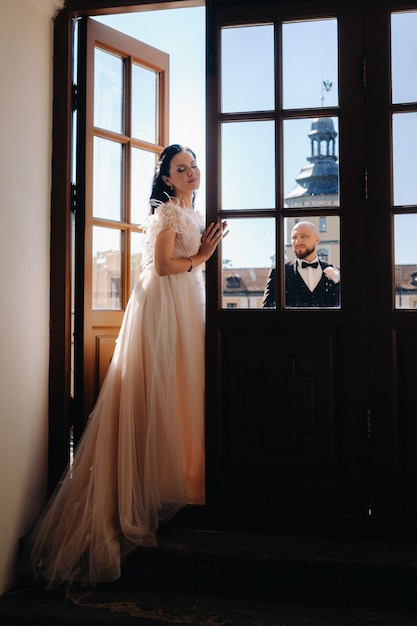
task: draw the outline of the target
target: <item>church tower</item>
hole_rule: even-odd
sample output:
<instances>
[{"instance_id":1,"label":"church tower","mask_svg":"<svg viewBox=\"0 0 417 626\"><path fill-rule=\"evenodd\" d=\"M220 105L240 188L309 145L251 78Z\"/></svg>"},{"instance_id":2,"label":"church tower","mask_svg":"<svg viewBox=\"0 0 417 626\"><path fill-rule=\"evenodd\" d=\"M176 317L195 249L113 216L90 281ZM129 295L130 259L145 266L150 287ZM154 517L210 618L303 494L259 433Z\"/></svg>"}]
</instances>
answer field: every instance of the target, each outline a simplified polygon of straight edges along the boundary
<instances>
[{"instance_id":1,"label":"church tower","mask_svg":"<svg viewBox=\"0 0 417 626\"><path fill-rule=\"evenodd\" d=\"M308 164L303 167L296 178L296 186L285 198L285 204L290 208L320 206L318 207L337 206L339 198L339 176L335 146L335 141L337 134L334 128L333 119L323 117L313 119L309 135L311 147L311 156L307 157Z\"/></svg>"},{"instance_id":2,"label":"church tower","mask_svg":"<svg viewBox=\"0 0 417 626\"><path fill-rule=\"evenodd\" d=\"M312 119L311 128L308 134L310 142L310 154L307 158L308 164L302 167L296 179L296 185L284 199L285 206L289 208L330 208L330 214L314 216L286 219L286 256L289 260L292 256L290 233L295 223L304 219L315 223L320 234L320 241L318 249L318 255L320 259L340 267L340 231L339 218L331 214L331 208L339 206L339 170L337 162L336 145L337 132L335 130L333 121L329 116Z\"/></svg>"}]
</instances>

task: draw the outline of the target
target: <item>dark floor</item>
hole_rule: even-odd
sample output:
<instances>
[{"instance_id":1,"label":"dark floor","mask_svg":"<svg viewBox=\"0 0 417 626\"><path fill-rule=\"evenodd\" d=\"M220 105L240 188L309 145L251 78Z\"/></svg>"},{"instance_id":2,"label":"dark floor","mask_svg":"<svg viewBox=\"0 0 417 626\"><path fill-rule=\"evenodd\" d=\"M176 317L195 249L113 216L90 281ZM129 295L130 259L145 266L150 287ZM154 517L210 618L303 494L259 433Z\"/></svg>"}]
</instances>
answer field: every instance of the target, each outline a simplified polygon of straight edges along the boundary
<instances>
[{"instance_id":1,"label":"dark floor","mask_svg":"<svg viewBox=\"0 0 417 626\"><path fill-rule=\"evenodd\" d=\"M417 545L383 542L329 540L240 533L164 529L160 532L159 547L139 550L125 563L121 579L111 584L101 585L91 590L61 587L51 592L22 579L16 587L0 598L0 626L9 626L21 624L63 626L111 624L116 625L159 626L176 625L211 626L346 626L356 625L417 626Z\"/></svg>"}]
</instances>

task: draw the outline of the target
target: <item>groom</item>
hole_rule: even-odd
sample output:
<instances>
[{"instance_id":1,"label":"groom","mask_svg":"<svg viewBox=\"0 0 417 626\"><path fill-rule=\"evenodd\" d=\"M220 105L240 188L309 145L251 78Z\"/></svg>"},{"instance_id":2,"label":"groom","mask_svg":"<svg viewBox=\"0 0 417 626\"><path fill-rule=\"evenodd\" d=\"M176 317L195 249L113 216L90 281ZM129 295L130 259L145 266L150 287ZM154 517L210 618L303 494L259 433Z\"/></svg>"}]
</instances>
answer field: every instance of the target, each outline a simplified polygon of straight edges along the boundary
<instances>
[{"instance_id":1,"label":"groom","mask_svg":"<svg viewBox=\"0 0 417 626\"><path fill-rule=\"evenodd\" d=\"M306 221L296 223L291 232L291 243L296 259L285 265L285 307L340 307L340 270L329 264L319 260L317 254L317 248L320 238L316 227L313 223ZM272 267L266 286L262 306L266 308L275 308L276 304L275 287L276 270Z\"/></svg>"}]
</instances>

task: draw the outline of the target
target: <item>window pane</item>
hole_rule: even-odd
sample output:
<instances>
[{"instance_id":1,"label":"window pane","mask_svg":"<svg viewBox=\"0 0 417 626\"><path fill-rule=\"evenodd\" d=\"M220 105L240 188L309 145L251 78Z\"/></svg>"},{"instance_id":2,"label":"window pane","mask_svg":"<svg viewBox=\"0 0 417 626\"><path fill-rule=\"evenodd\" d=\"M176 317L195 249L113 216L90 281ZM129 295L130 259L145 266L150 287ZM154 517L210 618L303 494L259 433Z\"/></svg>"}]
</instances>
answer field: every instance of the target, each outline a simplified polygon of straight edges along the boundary
<instances>
[{"instance_id":1,"label":"window pane","mask_svg":"<svg viewBox=\"0 0 417 626\"><path fill-rule=\"evenodd\" d=\"M417 310L417 249L416 244L417 222L417 215L396 215L394 219L395 249L395 296L396 308Z\"/></svg>"},{"instance_id":2,"label":"window pane","mask_svg":"<svg viewBox=\"0 0 417 626\"><path fill-rule=\"evenodd\" d=\"M94 126L115 132L120 133L124 132L123 108L124 62L121 58L95 47L94 58Z\"/></svg>"},{"instance_id":3,"label":"window pane","mask_svg":"<svg viewBox=\"0 0 417 626\"><path fill-rule=\"evenodd\" d=\"M322 106L338 106L338 44L337 19L325 19L285 23L282 30L283 82L283 105L285 109L317 107Z\"/></svg>"},{"instance_id":4,"label":"window pane","mask_svg":"<svg viewBox=\"0 0 417 626\"><path fill-rule=\"evenodd\" d=\"M339 217L335 216L305 218L285 218L284 223L284 230L285 242L283 255L285 290L285 307L290 308L340 308L340 228ZM303 267L303 263L313 263L313 267Z\"/></svg>"},{"instance_id":5,"label":"window pane","mask_svg":"<svg viewBox=\"0 0 417 626\"><path fill-rule=\"evenodd\" d=\"M141 264L143 255L145 234L143 233L132 232L130 236L131 238L131 260L130 264L131 278L131 289L133 289L137 281L142 270Z\"/></svg>"},{"instance_id":6,"label":"window pane","mask_svg":"<svg viewBox=\"0 0 417 626\"><path fill-rule=\"evenodd\" d=\"M123 150L123 146L118 143L97 137L94 137L94 162L93 185L93 216L106 219L118 220L122 219L122 203L123 189L122 184Z\"/></svg>"},{"instance_id":7,"label":"window pane","mask_svg":"<svg viewBox=\"0 0 417 626\"><path fill-rule=\"evenodd\" d=\"M92 275L92 295L93 309L121 309L122 296L121 289L121 231L99 227L93 227L93 252Z\"/></svg>"},{"instance_id":8,"label":"window pane","mask_svg":"<svg viewBox=\"0 0 417 626\"><path fill-rule=\"evenodd\" d=\"M241 122L222 124L222 191L222 209L242 209L275 208L275 164L274 121L261 121L259 122Z\"/></svg>"},{"instance_id":9,"label":"window pane","mask_svg":"<svg viewBox=\"0 0 417 626\"><path fill-rule=\"evenodd\" d=\"M417 137L417 112L409 113L393 114L393 166L394 170L393 174L394 184L394 204L398 206L407 205L413 205L417 204L417 179L416 175L417 165L417 155L416 151Z\"/></svg>"},{"instance_id":10,"label":"window pane","mask_svg":"<svg viewBox=\"0 0 417 626\"><path fill-rule=\"evenodd\" d=\"M283 129L284 147L284 206L289 207L322 207L339 206L339 172L336 139L338 135L338 118L322 117L321 118L288 120L284 121Z\"/></svg>"},{"instance_id":11,"label":"window pane","mask_svg":"<svg viewBox=\"0 0 417 626\"><path fill-rule=\"evenodd\" d=\"M132 136L151 143L158 143L157 112L157 98L158 74L155 72L133 63L132 70Z\"/></svg>"},{"instance_id":12,"label":"window pane","mask_svg":"<svg viewBox=\"0 0 417 626\"><path fill-rule=\"evenodd\" d=\"M134 148L132 148L131 197L131 222L143 225L149 213L149 200L155 167L155 155L150 152Z\"/></svg>"},{"instance_id":13,"label":"window pane","mask_svg":"<svg viewBox=\"0 0 417 626\"><path fill-rule=\"evenodd\" d=\"M262 25L245 27L225 28L221 30L221 84L222 104L221 108L223 112L236 112L266 110L274 109L274 30L273 25Z\"/></svg>"},{"instance_id":14,"label":"window pane","mask_svg":"<svg viewBox=\"0 0 417 626\"><path fill-rule=\"evenodd\" d=\"M275 223L273 219L236 219L228 220L229 233L222 243L223 289L223 308L261 308L268 275L272 266L275 262Z\"/></svg>"},{"instance_id":15,"label":"window pane","mask_svg":"<svg viewBox=\"0 0 417 626\"><path fill-rule=\"evenodd\" d=\"M393 103L417 102L417 78L415 73L409 69L417 66L417 12L413 11L400 13L393 13L391 17L391 38L392 82L392 99Z\"/></svg>"}]
</instances>

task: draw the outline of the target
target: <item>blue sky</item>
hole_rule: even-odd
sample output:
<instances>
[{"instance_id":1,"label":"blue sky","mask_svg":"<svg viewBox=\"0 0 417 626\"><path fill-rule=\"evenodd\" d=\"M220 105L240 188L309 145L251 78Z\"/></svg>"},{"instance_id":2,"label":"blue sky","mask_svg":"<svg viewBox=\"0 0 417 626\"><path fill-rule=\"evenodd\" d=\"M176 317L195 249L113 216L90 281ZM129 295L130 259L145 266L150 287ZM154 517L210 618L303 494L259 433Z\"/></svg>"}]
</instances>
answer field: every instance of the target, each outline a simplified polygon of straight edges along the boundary
<instances>
[{"instance_id":1,"label":"blue sky","mask_svg":"<svg viewBox=\"0 0 417 626\"><path fill-rule=\"evenodd\" d=\"M196 151L202 172L202 183L197 200L197 208L204 213L205 190L205 136L205 7L133 13L98 17L99 21L166 52L170 55L171 84L170 89L170 142L188 145ZM320 106L323 97L325 106L337 105L337 28L335 20L319 20L313 29L304 23L285 24L283 31L283 87L285 108ZM252 154L271 154L273 129L253 124L251 126L225 128L225 143L222 198L224 206L268 206L274 193L273 158L250 159L247 146L251 146ZM223 106L226 111L239 106L236 93L248 100L252 97L255 109L263 103L266 109L273 95L259 87L268 83L273 70L271 62L272 27L231 29L224 36L224 91ZM234 266L269 266L275 249L272 221L254 220L238 220L224 243L223 257L232 259ZM410 80L410 67L417 67L417 13L395 16L392 22L393 36L393 97L399 101L417 100L417 81ZM417 202L417 186L415 146L417 139L417 114L398 117L394 122L394 193L396 204ZM298 120L287 124L284 130L284 195L295 186L295 179L310 153L310 142L307 136L312 120ZM397 263L417 263L417 247L414 240L417 229L417 216L400 216L395 218L395 254ZM247 56L236 55L236 46L243 35L247 41ZM250 70L250 52L254 47L263 60ZM323 90L323 80L334 84L329 91ZM310 37L316 45L307 45ZM243 184L250 176L251 185Z\"/></svg>"}]
</instances>

